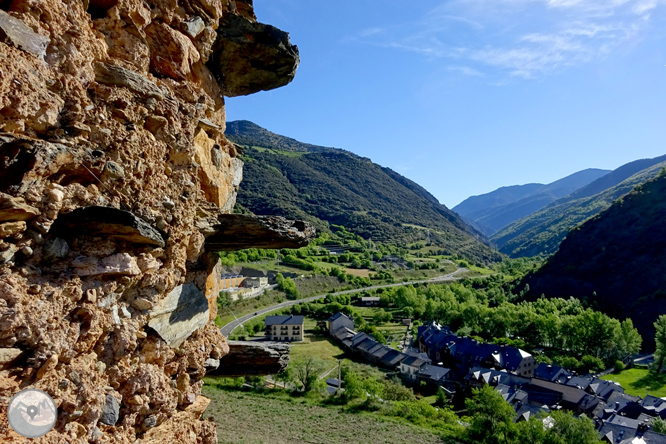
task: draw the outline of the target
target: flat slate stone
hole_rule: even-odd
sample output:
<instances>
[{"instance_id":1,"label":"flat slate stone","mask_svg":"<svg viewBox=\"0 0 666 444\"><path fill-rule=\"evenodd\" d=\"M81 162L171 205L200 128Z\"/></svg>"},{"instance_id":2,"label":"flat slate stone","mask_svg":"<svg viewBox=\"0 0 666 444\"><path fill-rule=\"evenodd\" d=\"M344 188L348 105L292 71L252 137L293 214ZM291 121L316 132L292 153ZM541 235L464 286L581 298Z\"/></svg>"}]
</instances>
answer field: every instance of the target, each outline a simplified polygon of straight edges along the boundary
<instances>
[{"instance_id":1,"label":"flat slate stone","mask_svg":"<svg viewBox=\"0 0 666 444\"><path fill-rule=\"evenodd\" d=\"M22 50L34 55L43 60L48 46L50 42L50 39L35 32L21 20L14 17L0 9L0 40L7 42Z\"/></svg>"},{"instance_id":2,"label":"flat slate stone","mask_svg":"<svg viewBox=\"0 0 666 444\"><path fill-rule=\"evenodd\" d=\"M177 287L164 299L149 312L150 321L148 325L157 332L164 341L172 348L178 348L192 333L206 325L209 320L209 304L204 292L191 282Z\"/></svg>"},{"instance_id":3,"label":"flat slate stone","mask_svg":"<svg viewBox=\"0 0 666 444\"><path fill-rule=\"evenodd\" d=\"M251 248L299 248L305 246L315 238L316 230L312 225L303 221L296 221L277 216L257 216L233 214L218 215L214 223L204 229L205 234L210 233L205 240L205 250L211 252L237 250Z\"/></svg>"},{"instance_id":4,"label":"flat slate stone","mask_svg":"<svg viewBox=\"0 0 666 444\"><path fill-rule=\"evenodd\" d=\"M160 232L130 212L110 207L93 206L91 207L79 208L69 213L59 216L51 228L51 232L62 237L68 237L84 235L106 237L111 237L133 243L165 247L165 242Z\"/></svg>"},{"instance_id":5,"label":"flat slate stone","mask_svg":"<svg viewBox=\"0 0 666 444\"><path fill-rule=\"evenodd\" d=\"M125 87L143 96L164 99L168 96L165 91L147 78L142 75L117 65L115 65L99 62L95 64L95 80L99 83L108 84Z\"/></svg>"}]
</instances>

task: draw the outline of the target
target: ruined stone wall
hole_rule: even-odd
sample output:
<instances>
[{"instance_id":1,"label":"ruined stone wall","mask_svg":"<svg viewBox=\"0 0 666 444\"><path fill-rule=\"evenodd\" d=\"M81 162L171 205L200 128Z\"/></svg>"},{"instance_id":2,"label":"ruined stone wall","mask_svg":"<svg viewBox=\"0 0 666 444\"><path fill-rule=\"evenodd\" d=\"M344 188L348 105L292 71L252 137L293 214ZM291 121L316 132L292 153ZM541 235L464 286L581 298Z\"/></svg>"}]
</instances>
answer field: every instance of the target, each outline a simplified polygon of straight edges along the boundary
<instances>
[{"instance_id":1,"label":"ruined stone wall","mask_svg":"<svg viewBox=\"0 0 666 444\"><path fill-rule=\"evenodd\" d=\"M32 442L53 443L75 442L134 443L137 438L146 442L217 443L214 423L199 419L208 402L200 393L203 376L229 349L214 323L220 268L212 252L230 240L216 223L221 214L231 213L243 171L237 148L224 138L225 114L223 98L283 86L293 78L299 55L282 31L256 22L251 1L197 0L0 0L0 442L22 442L6 422L6 407L11 397L25 387L38 388L51 395L59 408L55 430ZM300 238L304 228L279 222L283 231ZM215 245L206 248L206 237L216 237Z\"/></svg>"}]
</instances>

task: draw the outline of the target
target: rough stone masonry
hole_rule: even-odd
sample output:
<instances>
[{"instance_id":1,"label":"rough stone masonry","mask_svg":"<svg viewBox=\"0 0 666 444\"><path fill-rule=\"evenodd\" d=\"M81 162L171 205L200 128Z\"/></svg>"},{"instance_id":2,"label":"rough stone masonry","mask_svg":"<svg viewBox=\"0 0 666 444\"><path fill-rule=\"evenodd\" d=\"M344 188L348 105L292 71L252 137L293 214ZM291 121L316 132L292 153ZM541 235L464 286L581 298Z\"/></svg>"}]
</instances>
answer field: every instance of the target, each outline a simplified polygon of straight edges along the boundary
<instances>
[{"instance_id":1,"label":"rough stone masonry","mask_svg":"<svg viewBox=\"0 0 666 444\"><path fill-rule=\"evenodd\" d=\"M200 395L203 376L228 352L229 346L214 325L220 268L214 251L257 245L271 247L305 245L315 233L310 225L278 218L230 215L243 172L238 148L225 139L224 96L242 95L283 86L292 80L299 62L298 51L282 30L256 22L251 1L211 0L0 0L0 442L22 442L7 424L6 408L12 396L24 388L38 388L50 394L59 409L55 429L33 443L217 443L215 424L200 418L209 401Z\"/></svg>"}]
</instances>

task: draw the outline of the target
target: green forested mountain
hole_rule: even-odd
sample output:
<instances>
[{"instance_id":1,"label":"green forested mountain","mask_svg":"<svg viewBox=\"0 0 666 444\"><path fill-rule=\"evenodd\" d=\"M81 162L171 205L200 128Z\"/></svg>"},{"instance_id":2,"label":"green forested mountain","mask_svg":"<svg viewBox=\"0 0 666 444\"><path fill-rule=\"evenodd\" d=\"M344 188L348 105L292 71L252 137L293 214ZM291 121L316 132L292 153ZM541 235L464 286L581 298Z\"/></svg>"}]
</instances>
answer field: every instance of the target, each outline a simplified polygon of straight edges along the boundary
<instances>
[{"instance_id":1,"label":"green forested mountain","mask_svg":"<svg viewBox=\"0 0 666 444\"><path fill-rule=\"evenodd\" d=\"M241 121L227 123L227 137L243 147L244 173L237 200L238 204L256 214L272 214L309 220L320 229L327 229L330 224L343 225L349 230L368 239L404 244L427 239L449 254L458 254L480 263L489 263L500 259L500 255L483 243L485 237L469 226L419 185L389 169L373 163L370 159L359 157L347 151L305 144L270 132L250 122Z\"/></svg>"},{"instance_id":2,"label":"green forested mountain","mask_svg":"<svg viewBox=\"0 0 666 444\"><path fill-rule=\"evenodd\" d=\"M556 251L562 240L572 228L609 207L613 201L631 191L634 187L655 177L666 163L666 155L652 159L643 159L626 164L571 194L552 203L528 216L514 222L491 237L493 242L499 247L500 251L512 257L531 256L542 254L551 254Z\"/></svg>"},{"instance_id":3,"label":"green forested mountain","mask_svg":"<svg viewBox=\"0 0 666 444\"><path fill-rule=\"evenodd\" d=\"M593 169L587 169L573 174L548 184L531 184L502 187L492 192L477 196L472 196L452 209L467 220L474 222L475 226L481 229L484 234L490 236L509 224L534 212L554 201L579 189L607 174L609 170Z\"/></svg>"},{"instance_id":4,"label":"green forested mountain","mask_svg":"<svg viewBox=\"0 0 666 444\"><path fill-rule=\"evenodd\" d=\"M666 173L662 172L654 179L637 187L600 214L570 232L557 251L540 270L524 278L523 285L534 299L544 293L547 297L565 297L574 296L586 300L611 316L621 319L630 317L643 336L648 349L653 343L654 330L653 324L659 315L666 313L666 222Z\"/></svg>"}]
</instances>

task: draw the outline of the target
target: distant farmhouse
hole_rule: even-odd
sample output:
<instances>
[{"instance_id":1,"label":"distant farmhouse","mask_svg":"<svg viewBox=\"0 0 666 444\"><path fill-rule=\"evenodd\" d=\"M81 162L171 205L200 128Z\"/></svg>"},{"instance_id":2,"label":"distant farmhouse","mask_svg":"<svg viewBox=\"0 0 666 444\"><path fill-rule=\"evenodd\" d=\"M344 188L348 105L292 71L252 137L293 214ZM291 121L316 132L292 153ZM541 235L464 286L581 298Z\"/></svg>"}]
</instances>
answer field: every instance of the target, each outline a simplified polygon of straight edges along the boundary
<instances>
[{"instance_id":1,"label":"distant farmhouse","mask_svg":"<svg viewBox=\"0 0 666 444\"><path fill-rule=\"evenodd\" d=\"M380 303L381 298L379 297L361 297L361 304L364 306L378 306Z\"/></svg>"},{"instance_id":2,"label":"distant farmhouse","mask_svg":"<svg viewBox=\"0 0 666 444\"><path fill-rule=\"evenodd\" d=\"M303 341L304 337L303 329L304 321L304 316L297 316L289 315L287 316L266 316L265 321L265 335L268 340L275 341Z\"/></svg>"}]
</instances>

